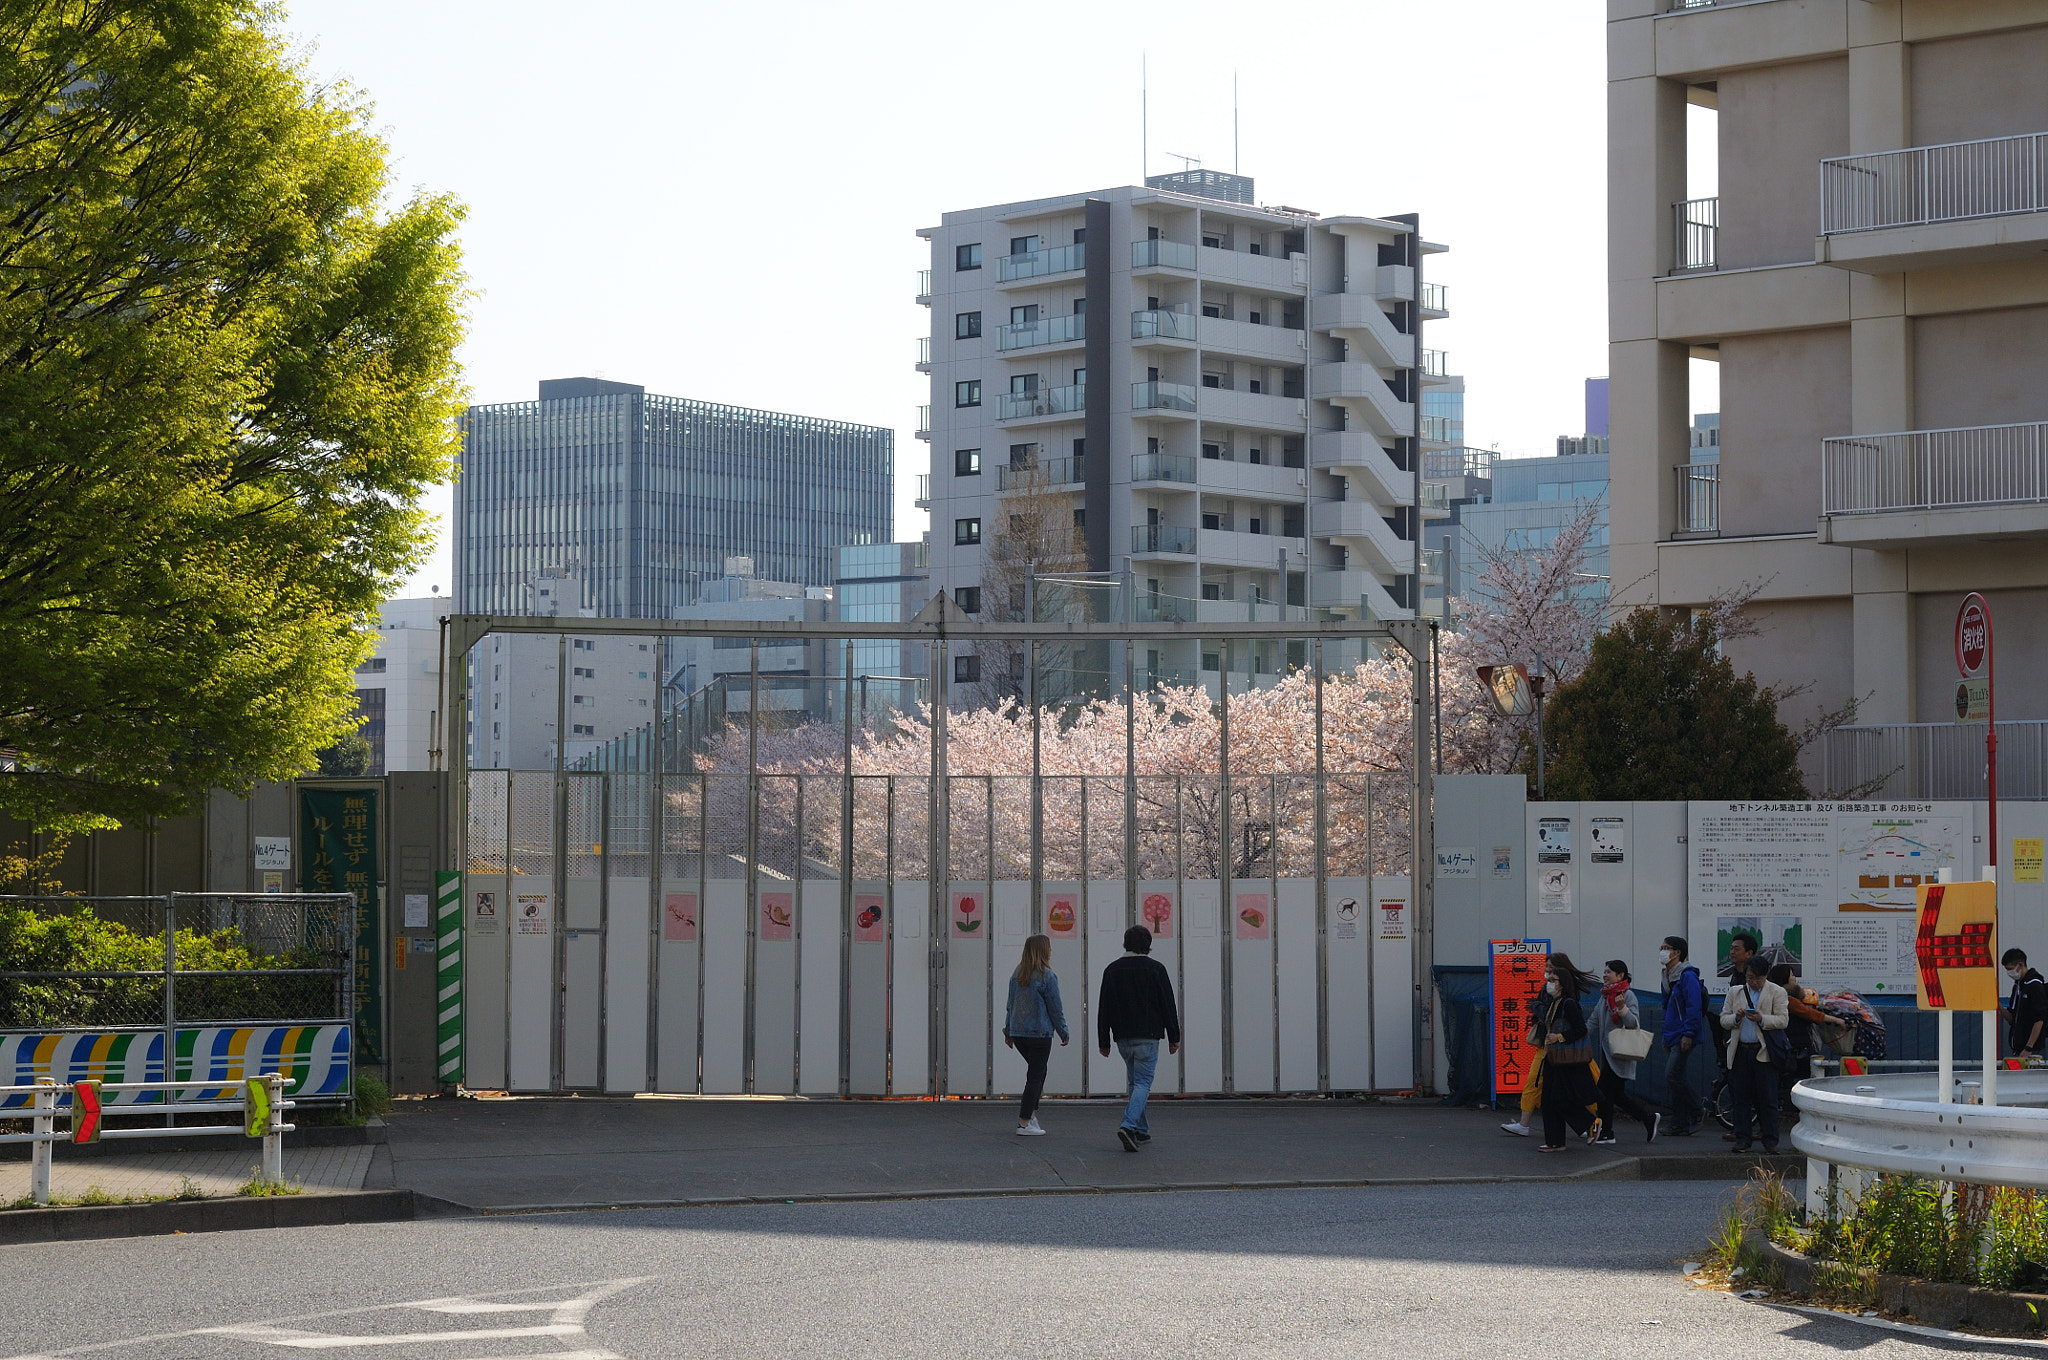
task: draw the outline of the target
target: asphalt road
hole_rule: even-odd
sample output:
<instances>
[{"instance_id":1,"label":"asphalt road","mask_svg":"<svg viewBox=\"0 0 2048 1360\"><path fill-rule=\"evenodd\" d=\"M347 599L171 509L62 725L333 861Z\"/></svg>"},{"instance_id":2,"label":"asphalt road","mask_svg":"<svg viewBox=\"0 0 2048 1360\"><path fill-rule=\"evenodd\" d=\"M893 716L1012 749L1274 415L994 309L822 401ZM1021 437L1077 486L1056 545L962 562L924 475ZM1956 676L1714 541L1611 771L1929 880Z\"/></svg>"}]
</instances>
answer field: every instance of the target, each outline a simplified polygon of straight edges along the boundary
<instances>
[{"instance_id":1,"label":"asphalt road","mask_svg":"<svg viewBox=\"0 0 2048 1360\"><path fill-rule=\"evenodd\" d=\"M514 1216L1 1248L6 1347L25 1355L252 1359L333 1350L394 1360L707 1356L1383 1356L1417 1357L1759 1355L1785 1360L1856 1350L1877 1360L1939 1346L1748 1304L1685 1284L1677 1265L1698 1254L1726 1184L1598 1183L1214 1192L766 1206Z\"/></svg>"}]
</instances>

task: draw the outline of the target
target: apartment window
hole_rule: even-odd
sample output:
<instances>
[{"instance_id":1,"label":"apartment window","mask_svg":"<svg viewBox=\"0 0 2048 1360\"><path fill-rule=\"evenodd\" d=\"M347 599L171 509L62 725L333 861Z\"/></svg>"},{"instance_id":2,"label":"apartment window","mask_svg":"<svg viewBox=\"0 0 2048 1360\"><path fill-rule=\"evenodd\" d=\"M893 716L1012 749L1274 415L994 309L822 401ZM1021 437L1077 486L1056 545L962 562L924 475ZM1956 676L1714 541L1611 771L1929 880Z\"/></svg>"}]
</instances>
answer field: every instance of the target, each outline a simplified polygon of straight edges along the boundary
<instances>
[{"instance_id":1,"label":"apartment window","mask_svg":"<svg viewBox=\"0 0 2048 1360\"><path fill-rule=\"evenodd\" d=\"M979 476L981 471L981 450L977 448L957 449L954 456L954 476L959 477Z\"/></svg>"},{"instance_id":2,"label":"apartment window","mask_svg":"<svg viewBox=\"0 0 2048 1360\"><path fill-rule=\"evenodd\" d=\"M356 666L356 673L383 673L387 671L388 658L383 657L373 657Z\"/></svg>"},{"instance_id":3,"label":"apartment window","mask_svg":"<svg viewBox=\"0 0 2048 1360\"><path fill-rule=\"evenodd\" d=\"M956 408L978 407L982 404L981 395L982 384L980 380L956 381Z\"/></svg>"},{"instance_id":4,"label":"apartment window","mask_svg":"<svg viewBox=\"0 0 2048 1360\"><path fill-rule=\"evenodd\" d=\"M953 681L957 684L969 684L978 683L981 677L980 658L975 655L961 655L954 658L953 667Z\"/></svg>"},{"instance_id":5,"label":"apartment window","mask_svg":"<svg viewBox=\"0 0 2048 1360\"><path fill-rule=\"evenodd\" d=\"M1248 532L1254 535L1262 534L1263 530L1263 522L1261 518L1255 517L1248 518Z\"/></svg>"},{"instance_id":6,"label":"apartment window","mask_svg":"<svg viewBox=\"0 0 2048 1360\"><path fill-rule=\"evenodd\" d=\"M1262 324L1262 314L1257 311L1248 312L1248 323L1256 326Z\"/></svg>"},{"instance_id":7,"label":"apartment window","mask_svg":"<svg viewBox=\"0 0 2048 1360\"><path fill-rule=\"evenodd\" d=\"M1073 512L1073 527L1078 530L1085 529L1085 508L1076 508Z\"/></svg>"},{"instance_id":8,"label":"apartment window","mask_svg":"<svg viewBox=\"0 0 2048 1360\"><path fill-rule=\"evenodd\" d=\"M586 696L578 694L573 696L573 704L578 705L584 705L586 702Z\"/></svg>"},{"instance_id":9,"label":"apartment window","mask_svg":"<svg viewBox=\"0 0 2048 1360\"><path fill-rule=\"evenodd\" d=\"M1010 313L1010 322L1013 326L1035 323L1039 318L1039 308L1037 304L1013 306Z\"/></svg>"},{"instance_id":10,"label":"apartment window","mask_svg":"<svg viewBox=\"0 0 2048 1360\"><path fill-rule=\"evenodd\" d=\"M981 612L981 592L979 587L957 587L954 592L954 602L961 612L969 614L977 614Z\"/></svg>"},{"instance_id":11,"label":"apartment window","mask_svg":"<svg viewBox=\"0 0 2048 1360\"><path fill-rule=\"evenodd\" d=\"M978 270L982 267L981 248L980 243L958 245L956 249L956 271Z\"/></svg>"},{"instance_id":12,"label":"apartment window","mask_svg":"<svg viewBox=\"0 0 2048 1360\"><path fill-rule=\"evenodd\" d=\"M982 522L979 517L955 519L955 546L964 546L979 545L981 541Z\"/></svg>"},{"instance_id":13,"label":"apartment window","mask_svg":"<svg viewBox=\"0 0 2048 1360\"><path fill-rule=\"evenodd\" d=\"M978 311L956 314L956 338L961 339L979 338L982 334L982 314Z\"/></svg>"},{"instance_id":14,"label":"apartment window","mask_svg":"<svg viewBox=\"0 0 2048 1360\"><path fill-rule=\"evenodd\" d=\"M1222 319L1222 309L1219 305L1211 304L1202 304L1202 314L1204 318Z\"/></svg>"},{"instance_id":15,"label":"apartment window","mask_svg":"<svg viewBox=\"0 0 2048 1360\"><path fill-rule=\"evenodd\" d=\"M1015 256L1028 255L1036 252L1040 247L1040 239L1036 234L1011 239L1010 246L1010 255Z\"/></svg>"},{"instance_id":16,"label":"apartment window","mask_svg":"<svg viewBox=\"0 0 2048 1360\"><path fill-rule=\"evenodd\" d=\"M1215 443L1203 443L1201 455L1204 459L1221 460L1222 456L1222 450L1220 445Z\"/></svg>"},{"instance_id":17,"label":"apartment window","mask_svg":"<svg viewBox=\"0 0 2048 1360\"><path fill-rule=\"evenodd\" d=\"M1262 392L1263 386L1262 381L1257 379L1253 379L1248 381L1248 390L1254 394L1258 394Z\"/></svg>"},{"instance_id":18,"label":"apartment window","mask_svg":"<svg viewBox=\"0 0 2048 1360\"><path fill-rule=\"evenodd\" d=\"M1072 244L1081 245L1085 244L1086 236L1086 232L1085 228L1073 229L1072 236Z\"/></svg>"},{"instance_id":19,"label":"apartment window","mask_svg":"<svg viewBox=\"0 0 2048 1360\"><path fill-rule=\"evenodd\" d=\"M1202 512L1201 517L1201 527L1210 530L1220 530L1222 526L1222 516L1216 512Z\"/></svg>"},{"instance_id":20,"label":"apartment window","mask_svg":"<svg viewBox=\"0 0 2048 1360\"><path fill-rule=\"evenodd\" d=\"M1022 443L1009 446L1008 456L1010 469L1028 469L1036 467L1038 460L1038 446L1034 443Z\"/></svg>"},{"instance_id":21,"label":"apartment window","mask_svg":"<svg viewBox=\"0 0 2048 1360\"><path fill-rule=\"evenodd\" d=\"M1147 453L1156 454L1160 452L1160 440L1156 437L1148 437L1147 442Z\"/></svg>"},{"instance_id":22,"label":"apartment window","mask_svg":"<svg viewBox=\"0 0 2048 1360\"><path fill-rule=\"evenodd\" d=\"M492 722L492 736L494 740L499 738L501 734L500 730L501 726L499 722Z\"/></svg>"},{"instance_id":23,"label":"apartment window","mask_svg":"<svg viewBox=\"0 0 2048 1360\"><path fill-rule=\"evenodd\" d=\"M1074 460L1079 461L1083 460L1085 456L1085 439L1077 438L1072 441L1071 454Z\"/></svg>"},{"instance_id":24,"label":"apartment window","mask_svg":"<svg viewBox=\"0 0 2048 1360\"><path fill-rule=\"evenodd\" d=\"M1220 671L1220 653L1204 652L1202 656L1202 670L1213 672ZM1215 598L1207 593L1213 587L1205 587L1205 598Z\"/></svg>"},{"instance_id":25,"label":"apartment window","mask_svg":"<svg viewBox=\"0 0 2048 1360\"><path fill-rule=\"evenodd\" d=\"M1039 379L1035 373L1026 375L1013 375L1010 380L1010 392L1012 396L1019 396L1028 395L1037 391Z\"/></svg>"},{"instance_id":26,"label":"apartment window","mask_svg":"<svg viewBox=\"0 0 2048 1360\"><path fill-rule=\"evenodd\" d=\"M1207 247L1216 248L1223 248L1224 243L1220 236L1204 234L1202 238L1202 244Z\"/></svg>"},{"instance_id":27,"label":"apartment window","mask_svg":"<svg viewBox=\"0 0 2048 1360\"><path fill-rule=\"evenodd\" d=\"M1202 377L1202 385L1206 388L1217 389L1222 387L1221 375L1205 373Z\"/></svg>"},{"instance_id":28,"label":"apartment window","mask_svg":"<svg viewBox=\"0 0 2048 1360\"><path fill-rule=\"evenodd\" d=\"M1087 369L1084 367L1072 369L1072 383L1076 386L1085 386L1087 379Z\"/></svg>"}]
</instances>

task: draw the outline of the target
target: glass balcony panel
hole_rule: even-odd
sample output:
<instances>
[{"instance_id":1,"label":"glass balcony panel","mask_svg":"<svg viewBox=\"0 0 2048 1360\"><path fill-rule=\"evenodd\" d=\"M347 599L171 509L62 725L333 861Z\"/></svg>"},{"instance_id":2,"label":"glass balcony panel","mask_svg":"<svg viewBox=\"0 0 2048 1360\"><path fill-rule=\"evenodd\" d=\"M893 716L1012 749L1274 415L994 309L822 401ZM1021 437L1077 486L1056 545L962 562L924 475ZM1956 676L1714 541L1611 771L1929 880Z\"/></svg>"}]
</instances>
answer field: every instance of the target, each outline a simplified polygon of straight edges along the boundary
<instances>
[{"instance_id":1,"label":"glass balcony panel","mask_svg":"<svg viewBox=\"0 0 2048 1360\"><path fill-rule=\"evenodd\" d=\"M1086 394L1085 383L1059 387L1041 388L1031 392L1000 394L998 410L998 420L1010 420L1049 415L1076 413L1085 410Z\"/></svg>"},{"instance_id":2,"label":"glass balcony panel","mask_svg":"<svg viewBox=\"0 0 2048 1360\"><path fill-rule=\"evenodd\" d=\"M1085 313L1044 317L1036 321L1005 325L998 330L999 350L1006 351L1057 343L1070 343L1085 340Z\"/></svg>"},{"instance_id":3,"label":"glass balcony panel","mask_svg":"<svg viewBox=\"0 0 2048 1360\"><path fill-rule=\"evenodd\" d=\"M1195 551L1196 531L1190 527L1156 524L1132 525L1132 552L1137 553L1167 553L1192 555Z\"/></svg>"},{"instance_id":4,"label":"glass balcony panel","mask_svg":"<svg viewBox=\"0 0 2048 1360\"><path fill-rule=\"evenodd\" d=\"M1028 253L997 258L997 280L1001 283L1076 271L1085 267L1085 244L1072 244Z\"/></svg>"},{"instance_id":5,"label":"glass balcony panel","mask_svg":"<svg viewBox=\"0 0 2048 1360\"><path fill-rule=\"evenodd\" d=\"M1196 266L1196 250L1192 245L1162 239L1135 241L1132 245L1132 265L1133 269L1160 267L1194 270Z\"/></svg>"},{"instance_id":6,"label":"glass balcony panel","mask_svg":"<svg viewBox=\"0 0 2048 1360\"><path fill-rule=\"evenodd\" d=\"M1196 337L1196 318L1192 313L1176 309L1142 310L1132 314L1132 335L1133 339L1160 338L1193 341Z\"/></svg>"},{"instance_id":7,"label":"glass balcony panel","mask_svg":"<svg viewBox=\"0 0 2048 1360\"><path fill-rule=\"evenodd\" d=\"M1196 389L1192 385L1153 381L1132 384L1132 406L1138 410L1169 410L1192 412L1196 410Z\"/></svg>"},{"instance_id":8,"label":"glass balcony panel","mask_svg":"<svg viewBox=\"0 0 2048 1360\"><path fill-rule=\"evenodd\" d=\"M1023 466L997 468L998 490L1005 491L1035 486L1042 487L1057 487L1075 484L1084 480L1084 469L1080 460L1068 457L1045 460Z\"/></svg>"},{"instance_id":9,"label":"glass balcony panel","mask_svg":"<svg viewBox=\"0 0 2048 1360\"><path fill-rule=\"evenodd\" d=\"M1193 484L1196 480L1196 460L1190 457L1155 453L1133 455L1132 466L1132 481L1167 481Z\"/></svg>"}]
</instances>

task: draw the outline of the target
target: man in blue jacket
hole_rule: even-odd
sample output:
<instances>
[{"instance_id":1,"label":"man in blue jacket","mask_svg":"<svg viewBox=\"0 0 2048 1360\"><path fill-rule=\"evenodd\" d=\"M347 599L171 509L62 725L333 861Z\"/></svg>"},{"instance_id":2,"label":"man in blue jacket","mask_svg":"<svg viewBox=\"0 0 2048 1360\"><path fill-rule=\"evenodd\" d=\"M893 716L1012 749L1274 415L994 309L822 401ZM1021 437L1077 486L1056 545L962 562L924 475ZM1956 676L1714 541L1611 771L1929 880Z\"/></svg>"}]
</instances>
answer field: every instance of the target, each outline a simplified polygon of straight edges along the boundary
<instances>
[{"instance_id":1,"label":"man in blue jacket","mask_svg":"<svg viewBox=\"0 0 2048 1360\"><path fill-rule=\"evenodd\" d=\"M1695 1133L1703 1115L1700 1095L1693 1089L1688 1072L1692 1050L1705 1039L1705 1010L1703 989L1698 968L1688 962L1688 945L1684 937L1666 936L1658 955L1663 967L1663 1005L1662 1040L1666 1053L1666 1078L1675 1127L1667 1131L1667 1136L1687 1136Z\"/></svg>"}]
</instances>

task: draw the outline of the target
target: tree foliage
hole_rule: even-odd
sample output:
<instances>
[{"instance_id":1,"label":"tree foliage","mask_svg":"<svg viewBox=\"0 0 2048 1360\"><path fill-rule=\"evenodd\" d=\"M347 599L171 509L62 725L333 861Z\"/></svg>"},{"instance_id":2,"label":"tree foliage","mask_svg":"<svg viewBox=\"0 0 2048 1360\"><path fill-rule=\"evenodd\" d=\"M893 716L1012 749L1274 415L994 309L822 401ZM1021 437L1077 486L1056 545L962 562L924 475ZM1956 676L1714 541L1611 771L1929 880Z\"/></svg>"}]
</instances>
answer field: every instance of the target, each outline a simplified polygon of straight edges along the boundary
<instances>
[{"instance_id":1,"label":"tree foliage","mask_svg":"<svg viewBox=\"0 0 2048 1360\"><path fill-rule=\"evenodd\" d=\"M450 473L461 394L453 357L462 327L456 203L426 194L387 212L385 147L369 130L369 108L344 90L314 90L286 54L270 9L247 0L23 0L0 9L0 744L20 757L0 778L0 809L46 827L74 828L184 810L207 787L237 789L300 771L354 722L351 670L369 646L361 626L428 545L418 494Z\"/></svg>"},{"instance_id":2,"label":"tree foliage","mask_svg":"<svg viewBox=\"0 0 2048 1360\"><path fill-rule=\"evenodd\" d=\"M1589 663L1577 679L1560 687L1546 705L1547 793L1551 798L1601 800L1780 799L1808 796L1798 762L1799 742L1778 718L1776 693L1747 674L1738 677L1718 647L1720 635L1711 613L1692 619L1641 606L1593 641Z\"/></svg>"},{"instance_id":3,"label":"tree foliage","mask_svg":"<svg viewBox=\"0 0 2048 1360\"><path fill-rule=\"evenodd\" d=\"M369 774L374 758L374 751L369 741L356 732L348 732L318 753L318 773L324 777L361 777Z\"/></svg>"}]
</instances>

